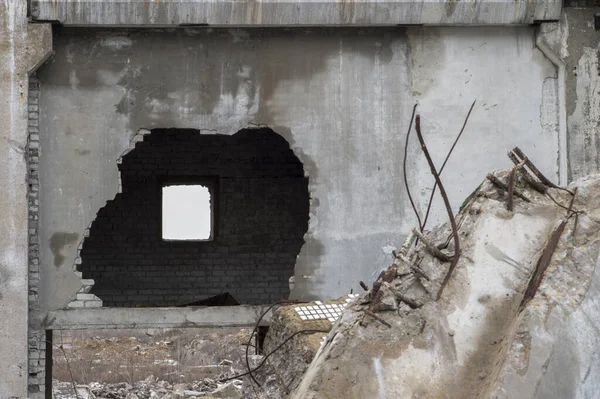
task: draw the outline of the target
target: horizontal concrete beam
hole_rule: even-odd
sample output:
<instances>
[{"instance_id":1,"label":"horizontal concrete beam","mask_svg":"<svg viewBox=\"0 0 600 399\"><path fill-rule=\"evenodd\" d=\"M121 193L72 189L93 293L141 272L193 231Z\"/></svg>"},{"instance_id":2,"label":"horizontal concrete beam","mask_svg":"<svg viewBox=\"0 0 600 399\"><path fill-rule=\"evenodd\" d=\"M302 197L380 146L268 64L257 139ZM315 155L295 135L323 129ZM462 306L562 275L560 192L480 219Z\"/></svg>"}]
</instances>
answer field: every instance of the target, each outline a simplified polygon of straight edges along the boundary
<instances>
[{"instance_id":1,"label":"horizontal concrete beam","mask_svg":"<svg viewBox=\"0 0 600 399\"><path fill-rule=\"evenodd\" d=\"M161 27L185 25L236 26L363 26L430 25L483 25L530 24L536 21L559 20L562 4L562 0L467 0L463 1L451 0L348 0L312 0L298 2L286 0L30 0L33 19L59 22L65 25L82 26L144 26Z\"/></svg>"},{"instance_id":2,"label":"horizontal concrete beam","mask_svg":"<svg viewBox=\"0 0 600 399\"><path fill-rule=\"evenodd\" d=\"M229 307L198 307L156 308L106 308L67 310L52 311L42 314L32 321L36 328L55 330L103 329L165 328L195 328L218 327L245 327L254 326L261 314L266 310L268 306L231 306ZM270 313L263 318L261 325L269 324Z\"/></svg>"}]
</instances>

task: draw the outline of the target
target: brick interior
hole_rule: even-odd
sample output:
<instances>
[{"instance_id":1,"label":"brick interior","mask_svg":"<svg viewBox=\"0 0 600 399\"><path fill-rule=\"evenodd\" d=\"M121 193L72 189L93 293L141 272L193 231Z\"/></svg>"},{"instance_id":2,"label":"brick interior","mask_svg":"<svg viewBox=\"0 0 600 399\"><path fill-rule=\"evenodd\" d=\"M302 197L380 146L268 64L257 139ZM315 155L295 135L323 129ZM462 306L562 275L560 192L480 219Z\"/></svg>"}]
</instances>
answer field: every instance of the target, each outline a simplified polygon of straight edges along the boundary
<instances>
[{"instance_id":1,"label":"brick interior","mask_svg":"<svg viewBox=\"0 0 600 399\"><path fill-rule=\"evenodd\" d=\"M124 156L120 165L122 191L99 211L83 244L79 268L85 278L95 279L95 284L91 292L103 300L105 307L167 306L180 305L229 292L241 304L266 304L289 296L288 280L294 273L295 260L303 244L303 236L307 229L309 204L308 179L304 177L302 164L290 149L287 141L269 129L244 129L232 136L218 135L203 135L191 129L156 129L139 141L133 150ZM212 197L215 208L214 241L163 241L161 237L161 185L172 181L193 183L207 180L214 182Z\"/></svg>"}]
</instances>

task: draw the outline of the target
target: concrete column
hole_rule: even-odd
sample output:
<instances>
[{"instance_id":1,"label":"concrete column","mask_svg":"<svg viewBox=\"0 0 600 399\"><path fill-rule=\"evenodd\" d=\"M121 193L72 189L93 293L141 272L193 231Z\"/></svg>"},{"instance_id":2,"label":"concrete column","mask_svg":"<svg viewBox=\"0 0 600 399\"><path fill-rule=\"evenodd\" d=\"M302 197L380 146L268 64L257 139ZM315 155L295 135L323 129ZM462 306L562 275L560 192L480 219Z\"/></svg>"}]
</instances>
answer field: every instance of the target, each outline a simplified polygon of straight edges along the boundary
<instances>
[{"instance_id":1,"label":"concrete column","mask_svg":"<svg viewBox=\"0 0 600 399\"><path fill-rule=\"evenodd\" d=\"M28 73L39 66L51 53L51 26L47 24L28 25L26 13L27 3L23 0L7 0L0 2L0 186L2 190L0 197L0 374L0 398L27 398L28 354L27 350L28 290L27 242L27 175L26 162Z\"/></svg>"},{"instance_id":2,"label":"concrete column","mask_svg":"<svg viewBox=\"0 0 600 399\"><path fill-rule=\"evenodd\" d=\"M568 167L568 174L565 180L572 181L591 174L600 172L600 135L598 128L600 121L600 35L595 26L595 15L600 14L600 7L590 7L577 8L565 7L559 22L541 24L537 42L538 46L558 67L558 73L561 87L561 113L560 118L564 133L564 139L560 149L562 159L566 158L564 167Z\"/></svg>"}]
</instances>

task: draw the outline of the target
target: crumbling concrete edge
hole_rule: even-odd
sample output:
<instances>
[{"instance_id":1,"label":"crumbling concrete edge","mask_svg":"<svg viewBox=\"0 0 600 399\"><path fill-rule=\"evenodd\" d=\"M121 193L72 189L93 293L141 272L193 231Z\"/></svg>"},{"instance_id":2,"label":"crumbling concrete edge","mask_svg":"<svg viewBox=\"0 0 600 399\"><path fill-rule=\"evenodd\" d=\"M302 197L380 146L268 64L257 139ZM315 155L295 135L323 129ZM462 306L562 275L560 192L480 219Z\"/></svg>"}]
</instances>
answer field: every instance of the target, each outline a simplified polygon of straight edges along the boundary
<instances>
[{"instance_id":1,"label":"crumbling concrete edge","mask_svg":"<svg viewBox=\"0 0 600 399\"><path fill-rule=\"evenodd\" d=\"M73 273L77 275L82 284L78 291L72 295L70 300L64 305L67 309L90 308L101 308L103 305L102 299L90 293L95 283L94 279L84 279L82 271L78 269L82 263L81 252L84 242L89 235L91 226L95 218L87 226L77 247L77 251L74 263L72 267ZM123 157L133 150L137 142L142 141L145 135L150 133L150 129L140 128L129 141L128 146L117 159L117 166L121 164ZM121 175L119 171L118 176L118 189L115 195L122 192L122 186Z\"/></svg>"}]
</instances>

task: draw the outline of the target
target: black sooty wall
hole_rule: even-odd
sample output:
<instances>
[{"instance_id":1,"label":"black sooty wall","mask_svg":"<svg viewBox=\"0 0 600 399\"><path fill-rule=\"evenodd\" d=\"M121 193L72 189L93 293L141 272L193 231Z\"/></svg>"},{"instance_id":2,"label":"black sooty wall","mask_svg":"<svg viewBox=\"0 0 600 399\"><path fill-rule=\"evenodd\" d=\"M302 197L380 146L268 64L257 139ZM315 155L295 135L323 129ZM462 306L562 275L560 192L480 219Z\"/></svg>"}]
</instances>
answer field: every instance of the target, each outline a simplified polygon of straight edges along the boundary
<instances>
[{"instance_id":1,"label":"black sooty wall","mask_svg":"<svg viewBox=\"0 0 600 399\"><path fill-rule=\"evenodd\" d=\"M92 292L104 300L104 305L121 307L182 305L221 295L243 304L266 304L289 296L288 280L294 273L295 260L303 244L303 236L307 229L309 204L308 181L304 176L302 164L290 149L287 141L270 129L244 129L232 136L218 135L202 135L197 130L181 129L155 129L124 156L119 166L123 190L99 211L81 250L83 277L96 280ZM214 182L212 196L214 212L213 241L163 241L161 234L161 186L170 182Z\"/></svg>"}]
</instances>

